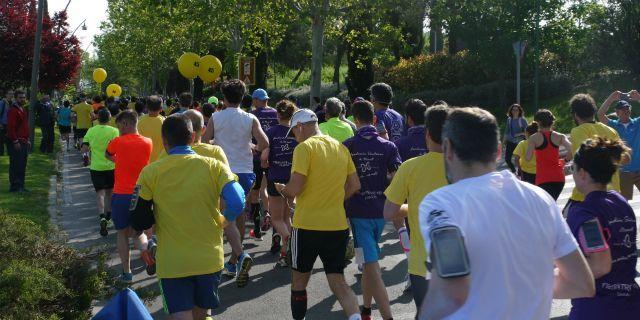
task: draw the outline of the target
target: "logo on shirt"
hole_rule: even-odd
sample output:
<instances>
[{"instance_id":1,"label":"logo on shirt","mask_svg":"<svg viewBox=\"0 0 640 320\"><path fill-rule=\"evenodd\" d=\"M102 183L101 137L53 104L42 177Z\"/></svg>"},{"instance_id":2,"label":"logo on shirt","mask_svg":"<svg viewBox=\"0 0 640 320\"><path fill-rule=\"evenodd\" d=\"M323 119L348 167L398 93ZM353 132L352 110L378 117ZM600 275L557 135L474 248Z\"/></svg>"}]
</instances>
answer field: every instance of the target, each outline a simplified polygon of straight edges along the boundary
<instances>
[{"instance_id":1,"label":"logo on shirt","mask_svg":"<svg viewBox=\"0 0 640 320\"><path fill-rule=\"evenodd\" d=\"M448 214L443 210L439 210L435 209L430 212L428 218L427 222L428 224L431 228L435 228L446 225L452 225L451 220Z\"/></svg>"}]
</instances>

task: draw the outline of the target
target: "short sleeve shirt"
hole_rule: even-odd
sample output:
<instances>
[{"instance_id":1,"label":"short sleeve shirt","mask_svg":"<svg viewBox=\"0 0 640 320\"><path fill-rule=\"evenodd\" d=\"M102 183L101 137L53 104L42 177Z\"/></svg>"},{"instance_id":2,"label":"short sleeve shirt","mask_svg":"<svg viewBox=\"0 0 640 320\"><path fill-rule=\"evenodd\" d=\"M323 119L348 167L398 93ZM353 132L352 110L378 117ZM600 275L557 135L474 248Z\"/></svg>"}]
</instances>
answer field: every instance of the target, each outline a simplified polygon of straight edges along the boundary
<instances>
[{"instance_id":1,"label":"short sleeve shirt","mask_svg":"<svg viewBox=\"0 0 640 320\"><path fill-rule=\"evenodd\" d=\"M575 154L579 149L581 144L588 139L593 138L596 136L612 140L619 140L620 137L616 131L610 127L598 122L599 123L584 123L572 129L570 135L572 146L572 153ZM608 187L613 190L620 191L620 181L619 170L612 176L612 180ZM584 195L579 192L577 188L574 188L572 193L571 200L578 201L584 201Z\"/></svg>"},{"instance_id":2,"label":"short sleeve shirt","mask_svg":"<svg viewBox=\"0 0 640 320\"><path fill-rule=\"evenodd\" d=\"M153 148L152 153L150 158L150 162L156 161L159 155L164 149L162 137L162 124L164 120L164 117L158 116L153 117L148 115L143 115L139 120L137 126L139 134L146 137L151 139L153 144Z\"/></svg>"},{"instance_id":3,"label":"short sleeve shirt","mask_svg":"<svg viewBox=\"0 0 640 320\"><path fill-rule=\"evenodd\" d=\"M71 126L71 108L66 107L62 107L58 109L57 114L57 121L59 126Z\"/></svg>"},{"instance_id":4,"label":"short sleeve shirt","mask_svg":"<svg viewBox=\"0 0 640 320\"><path fill-rule=\"evenodd\" d=\"M71 110L76 113L77 117L76 128L81 129L86 129L90 128L92 124L91 113L93 112L93 108L85 102L77 104Z\"/></svg>"},{"instance_id":5,"label":"short sleeve shirt","mask_svg":"<svg viewBox=\"0 0 640 320\"><path fill-rule=\"evenodd\" d=\"M385 128L390 140L394 142L398 140L403 136L405 128L404 127L404 118L396 111L390 108L386 108L384 109L378 110L375 114L377 118L378 122L384 124L384 128Z\"/></svg>"},{"instance_id":6,"label":"short sleeve shirt","mask_svg":"<svg viewBox=\"0 0 640 320\"><path fill-rule=\"evenodd\" d=\"M105 152L109 143L119 136L119 131L111 126L105 125L99 125L89 128L83 140L84 143L88 143L91 151L91 159L90 168L91 170L100 171L114 170L115 164L105 157Z\"/></svg>"},{"instance_id":7,"label":"short sleeve shirt","mask_svg":"<svg viewBox=\"0 0 640 320\"><path fill-rule=\"evenodd\" d=\"M293 218L292 226L300 229L320 231L335 231L346 230L348 227L344 205L345 192L344 187L348 176L356 172L352 159L346 147L336 140L328 136L320 135L310 137L296 147L293 154L292 173L297 173L306 176L306 181L301 192L296 198L296 212Z\"/></svg>"},{"instance_id":8,"label":"short sleeve shirt","mask_svg":"<svg viewBox=\"0 0 640 320\"><path fill-rule=\"evenodd\" d=\"M426 141L426 134L425 126L415 126L407 129L407 135L401 138L394 142L398 148L399 153L402 161L406 161L410 159L424 154L428 152Z\"/></svg>"},{"instance_id":9,"label":"short sleeve shirt","mask_svg":"<svg viewBox=\"0 0 640 320\"><path fill-rule=\"evenodd\" d=\"M530 161L526 161L526 153L528 145L527 144L527 139L519 142L514 150L513 154L519 156L519 164L521 169L526 173L532 174L536 174L536 164L535 153Z\"/></svg>"},{"instance_id":10,"label":"short sleeve shirt","mask_svg":"<svg viewBox=\"0 0 640 320\"><path fill-rule=\"evenodd\" d=\"M331 137L341 142L342 142L349 138L353 136L353 131L349 124L348 124L336 117L328 119L326 122L320 124L319 127L322 133Z\"/></svg>"},{"instance_id":11,"label":"short sleeve shirt","mask_svg":"<svg viewBox=\"0 0 640 320\"><path fill-rule=\"evenodd\" d=\"M625 172L640 171L640 118L633 118L626 125L621 123L619 120L609 120L608 125L615 129L619 135L624 141L632 150L630 163L622 167L622 171Z\"/></svg>"},{"instance_id":12,"label":"short sleeve shirt","mask_svg":"<svg viewBox=\"0 0 640 320\"><path fill-rule=\"evenodd\" d=\"M444 319L548 319L551 306L554 278L554 260L574 252L578 247L554 200L544 190L519 180L510 171L501 171L464 179L435 191L426 196L420 205L419 214L420 230L425 241L425 248L431 248L430 231L443 226L454 226L460 229L467 249L471 270L469 294L464 305ZM491 305L487 306L487 297L493 297Z\"/></svg>"},{"instance_id":13,"label":"short sleeve shirt","mask_svg":"<svg viewBox=\"0 0 640 320\"><path fill-rule=\"evenodd\" d=\"M107 152L115 159L115 180L113 192L117 194L132 194L137 180L142 168L147 165L153 148L151 139L142 136L138 134L128 134L118 137L111 141L107 148Z\"/></svg>"},{"instance_id":14,"label":"short sleeve shirt","mask_svg":"<svg viewBox=\"0 0 640 320\"><path fill-rule=\"evenodd\" d=\"M157 266L157 274L159 278L175 278L214 273L222 269L224 261L223 240L223 227L218 221L222 221L219 209L219 199L223 187L236 178L227 166L215 159L192 154L187 155L170 155L149 165L143 169L137 182L140 198L154 201L155 230L158 240L158 250L156 254Z\"/></svg>"},{"instance_id":15,"label":"short sleeve shirt","mask_svg":"<svg viewBox=\"0 0 640 320\"><path fill-rule=\"evenodd\" d=\"M418 216L418 209L421 202L426 195L448 184L445 173L444 157L442 153L434 152L410 159L402 164L394 176L390 184L385 191L387 200L397 205L401 205L406 202L408 205L408 221L410 230L416 230L416 232L411 232L410 237L411 249L409 253L408 264L409 273L415 275L423 277L427 277L427 269L425 264L427 256L427 251L424 246L424 240L421 233L419 232L420 228Z\"/></svg>"},{"instance_id":16,"label":"short sleeve shirt","mask_svg":"<svg viewBox=\"0 0 640 320\"><path fill-rule=\"evenodd\" d=\"M278 124L265 131L269 141L269 165L268 176L269 180L287 181L290 179L291 168L292 164L293 152L298 143L293 136L287 136L289 127Z\"/></svg>"}]
</instances>

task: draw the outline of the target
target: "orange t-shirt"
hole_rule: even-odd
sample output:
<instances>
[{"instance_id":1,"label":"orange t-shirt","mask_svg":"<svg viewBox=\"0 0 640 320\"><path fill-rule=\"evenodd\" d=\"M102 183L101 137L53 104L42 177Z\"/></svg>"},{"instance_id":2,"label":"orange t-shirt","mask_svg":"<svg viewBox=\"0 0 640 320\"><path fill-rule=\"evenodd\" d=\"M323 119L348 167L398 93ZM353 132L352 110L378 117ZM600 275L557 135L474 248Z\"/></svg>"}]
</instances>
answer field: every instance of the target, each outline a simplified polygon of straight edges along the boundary
<instances>
[{"instance_id":1,"label":"orange t-shirt","mask_svg":"<svg viewBox=\"0 0 640 320\"><path fill-rule=\"evenodd\" d=\"M137 134L127 134L113 139L109 144L106 151L115 159L115 170L114 174L115 178L113 193L120 194L132 194L139 175L142 169L148 164L153 147L152 140Z\"/></svg>"}]
</instances>

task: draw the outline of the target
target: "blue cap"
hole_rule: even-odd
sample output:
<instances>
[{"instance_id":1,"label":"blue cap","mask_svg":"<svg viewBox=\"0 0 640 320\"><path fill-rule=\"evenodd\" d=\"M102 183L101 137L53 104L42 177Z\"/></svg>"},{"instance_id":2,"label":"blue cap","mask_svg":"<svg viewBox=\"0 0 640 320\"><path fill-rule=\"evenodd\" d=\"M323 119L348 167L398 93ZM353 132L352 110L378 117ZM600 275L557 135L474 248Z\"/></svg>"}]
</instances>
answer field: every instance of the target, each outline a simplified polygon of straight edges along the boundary
<instances>
[{"instance_id":1,"label":"blue cap","mask_svg":"<svg viewBox=\"0 0 640 320\"><path fill-rule=\"evenodd\" d=\"M631 108L631 106L629 102L625 100L619 100L615 106L616 111L617 110L625 108Z\"/></svg>"},{"instance_id":2,"label":"blue cap","mask_svg":"<svg viewBox=\"0 0 640 320\"><path fill-rule=\"evenodd\" d=\"M270 99L266 91L265 90L260 88L255 90L252 95L252 98L255 99L263 101Z\"/></svg>"}]
</instances>

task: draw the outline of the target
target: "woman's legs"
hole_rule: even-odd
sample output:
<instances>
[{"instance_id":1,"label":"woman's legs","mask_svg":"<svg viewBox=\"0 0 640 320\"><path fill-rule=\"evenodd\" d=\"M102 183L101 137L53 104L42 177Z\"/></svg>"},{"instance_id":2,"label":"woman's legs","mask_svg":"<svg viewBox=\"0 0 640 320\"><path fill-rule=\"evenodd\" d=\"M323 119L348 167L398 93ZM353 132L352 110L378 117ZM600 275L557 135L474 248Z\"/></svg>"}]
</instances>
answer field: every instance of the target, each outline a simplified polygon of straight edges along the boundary
<instances>
[{"instance_id":1,"label":"woman's legs","mask_svg":"<svg viewBox=\"0 0 640 320\"><path fill-rule=\"evenodd\" d=\"M515 167L512 161L513 153L517 145L518 144L512 143L514 142L507 141L505 147L505 156L504 158L505 162L508 166L511 171L511 172L515 173Z\"/></svg>"}]
</instances>

